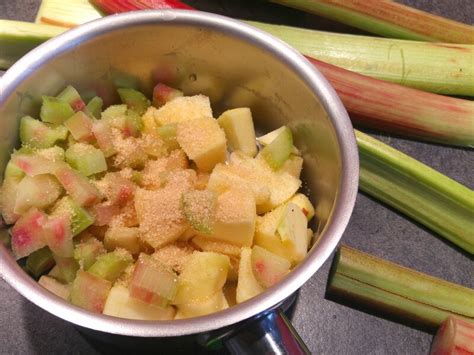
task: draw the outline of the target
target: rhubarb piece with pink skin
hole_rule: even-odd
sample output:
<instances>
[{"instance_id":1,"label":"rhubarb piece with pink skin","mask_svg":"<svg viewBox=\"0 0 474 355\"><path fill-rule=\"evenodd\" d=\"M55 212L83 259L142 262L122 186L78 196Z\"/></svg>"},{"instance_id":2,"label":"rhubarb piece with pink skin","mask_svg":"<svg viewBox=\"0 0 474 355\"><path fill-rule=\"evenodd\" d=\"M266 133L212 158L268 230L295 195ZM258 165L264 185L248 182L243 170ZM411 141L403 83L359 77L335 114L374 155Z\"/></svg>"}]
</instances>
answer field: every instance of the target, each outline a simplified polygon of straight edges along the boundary
<instances>
[{"instance_id":1,"label":"rhubarb piece with pink skin","mask_svg":"<svg viewBox=\"0 0 474 355\"><path fill-rule=\"evenodd\" d=\"M18 219L11 231L12 240L11 241L12 249L13 253L17 259L27 256L33 252L46 246L46 242L44 236L44 227L49 217L43 212L35 208L31 208L29 211Z\"/></svg>"},{"instance_id":2,"label":"rhubarb piece with pink skin","mask_svg":"<svg viewBox=\"0 0 474 355\"><path fill-rule=\"evenodd\" d=\"M162 106L166 103L172 100L177 97L181 97L183 96L183 92L181 91L168 86L162 83L159 83L154 87L153 92L153 102L152 100L153 106L154 106L158 108Z\"/></svg>"},{"instance_id":3,"label":"rhubarb piece with pink skin","mask_svg":"<svg viewBox=\"0 0 474 355\"><path fill-rule=\"evenodd\" d=\"M96 313L102 313L110 290L112 285L111 282L100 278L86 271L79 270L71 288L70 300L72 304Z\"/></svg>"},{"instance_id":4,"label":"rhubarb piece with pink skin","mask_svg":"<svg viewBox=\"0 0 474 355\"><path fill-rule=\"evenodd\" d=\"M441 325L437 332L437 333L433 340L430 352L430 355L467 355L474 354L474 322L469 321L453 316L449 316Z\"/></svg>"}]
</instances>

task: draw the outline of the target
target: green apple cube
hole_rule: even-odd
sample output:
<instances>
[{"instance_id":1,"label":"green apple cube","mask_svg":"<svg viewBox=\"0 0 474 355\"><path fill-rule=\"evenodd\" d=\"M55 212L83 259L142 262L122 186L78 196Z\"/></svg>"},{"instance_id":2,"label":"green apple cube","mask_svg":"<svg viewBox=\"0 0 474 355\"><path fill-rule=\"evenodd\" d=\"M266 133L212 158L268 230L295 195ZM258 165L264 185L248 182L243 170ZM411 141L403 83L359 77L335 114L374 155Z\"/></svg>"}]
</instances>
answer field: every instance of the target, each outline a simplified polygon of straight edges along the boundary
<instances>
[{"instance_id":1,"label":"green apple cube","mask_svg":"<svg viewBox=\"0 0 474 355\"><path fill-rule=\"evenodd\" d=\"M46 224L44 228L44 237L47 244L51 251L56 255L62 257L72 257L74 249L72 238L72 233L71 231L69 218L66 216L62 216L58 215L56 216L51 216Z\"/></svg>"},{"instance_id":2,"label":"green apple cube","mask_svg":"<svg viewBox=\"0 0 474 355\"><path fill-rule=\"evenodd\" d=\"M98 256L95 262L87 271L92 274L101 278L107 280L111 282L115 282L118 277L125 271L125 269L133 263L133 258L129 252L123 249L117 249L117 250Z\"/></svg>"},{"instance_id":3,"label":"green apple cube","mask_svg":"<svg viewBox=\"0 0 474 355\"><path fill-rule=\"evenodd\" d=\"M174 318L175 312L174 308L170 306L166 307L159 307L130 297L129 291L125 286L118 284L111 289L106 301L103 314L127 319L148 320L171 320Z\"/></svg>"},{"instance_id":4,"label":"green apple cube","mask_svg":"<svg viewBox=\"0 0 474 355\"><path fill-rule=\"evenodd\" d=\"M72 304L93 312L102 313L109 293L112 286L111 282L96 276L86 271L79 270L75 279L71 287L70 300Z\"/></svg>"},{"instance_id":5,"label":"green apple cube","mask_svg":"<svg viewBox=\"0 0 474 355\"><path fill-rule=\"evenodd\" d=\"M2 216L4 220L7 224L12 224L17 221L20 215L14 212L16 202L16 198L18 191L18 185L20 184L21 178L15 177L5 177L2 185L0 189L0 209Z\"/></svg>"},{"instance_id":6,"label":"green apple cube","mask_svg":"<svg viewBox=\"0 0 474 355\"><path fill-rule=\"evenodd\" d=\"M29 116L23 116L20 121L20 139L23 145L36 149L52 147L56 142L65 140L67 136L67 129L63 126L51 127L44 123Z\"/></svg>"},{"instance_id":7,"label":"green apple cube","mask_svg":"<svg viewBox=\"0 0 474 355\"><path fill-rule=\"evenodd\" d=\"M80 95L76 89L70 85L69 84L59 95L58 93L57 98L68 103L72 108L75 112L82 111L85 107L86 106Z\"/></svg>"},{"instance_id":8,"label":"green apple cube","mask_svg":"<svg viewBox=\"0 0 474 355\"><path fill-rule=\"evenodd\" d=\"M50 216L66 216L69 220L71 232L73 236L77 235L93 224L94 219L87 210L81 207L69 197L65 196L57 202L54 206Z\"/></svg>"},{"instance_id":9,"label":"green apple cube","mask_svg":"<svg viewBox=\"0 0 474 355\"><path fill-rule=\"evenodd\" d=\"M228 271L230 267L230 260L228 256L221 254L210 252L194 252L188 259L185 264L181 273L178 278L178 288L174 303L178 305L182 304L186 304L191 301L199 302L204 300L222 290L227 278Z\"/></svg>"},{"instance_id":10,"label":"green apple cube","mask_svg":"<svg viewBox=\"0 0 474 355\"><path fill-rule=\"evenodd\" d=\"M80 243L75 246L73 257L78 263L83 270L87 271L96 261L98 256L102 255L106 252L102 243L98 239L92 238L88 240Z\"/></svg>"},{"instance_id":11,"label":"green apple cube","mask_svg":"<svg viewBox=\"0 0 474 355\"><path fill-rule=\"evenodd\" d=\"M112 250L116 248L122 248L128 251L133 254L137 254L140 250L139 234L140 234L139 228L124 227L116 226L110 226L108 230L106 231L104 239L104 245L108 250Z\"/></svg>"},{"instance_id":12,"label":"green apple cube","mask_svg":"<svg viewBox=\"0 0 474 355\"><path fill-rule=\"evenodd\" d=\"M238 279L236 293L236 299L237 303L241 303L246 301L251 298L256 296L264 291L264 288L260 284L255 277L253 270L251 257L252 251L250 248L244 247L241 251L241 253L238 274Z\"/></svg>"},{"instance_id":13,"label":"green apple cube","mask_svg":"<svg viewBox=\"0 0 474 355\"><path fill-rule=\"evenodd\" d=\"M284 215L277 229L279 235L282 241L291 251L296 262L301 261L306 256L308 247L307 228L307 218L298 205L290 202L286 206Z\"/></svg>"},{"instance_id":14,"label":"green apple cube","mask_svg":"<svg viewBox=\"0 0 474 355\"><path fill-rule=\"evenodd\" d=\"M177 291L178 283L178 278L175 272L157 260L146 254L140 254L138 261L136 262L130 283L129 289L131 297L146 303L153 304L163 307L167 306L170 302L174 300Z\"/></svg>"},{"instance_id":15,"label":"green apple cube","mask_svg":"<svg viewBox=\"0 0 474 355\"><path fill-rule=\"evenodd\" d=\"M118 88L118 93L123 103L126 104L129 109L136 112L140 116L144 114L147 109L150 105L150 101L146 97L144 94L136 90L128 88Z\"/></svg>"},{"instance_id":16,"label":"green apple cube","mask_svg":"<svg viewBox=\"0 0 474 355\"><path fill-rule=\"evenodd\" d=\"M81 111L78 111L69 118L64 122L64 126L68 129L72 136L76 141L89 142L93 139L92 126L93 122L91 118Z\"/></svg>"},{"instance_id":17,"label":"green apple cube","mask_svg":"<svg viewBox=\"0 0 474 355\"><path fill-rule=\"evenodd\" d=\"M80 269L79 265L75 259L71 257L61 257L53 254L56 264L55 268L53 268L49 274L49 276L53 276L60 281L65 283L69 283L73 282L79 269Z\"/></svg>"},{"instance_id":18,"label":"green apple cube","mask_svg":"<svg viewBox=\"0 0 474 355\"><path fill-rule=\"evenodd\" d=\"M253 273L258 282L265 288L271 287L284 278L290 271L291 264L288 260L273 253L257 245L252 248L251 259Z\"/></svg>"},{"instance_id":19,"label":"green apple cube","mask_svg":"<svg viewBox=\"0 0 474 355\"><path fill-rule=\"evenodd\" d=\"M101 200L101 195L98 189L92 184L90 180L64 163L57 163L57 167L54 173L56 177L73 200L80 206L90 206Z\"/></svg>"},{"instance_id":20,"label":"green apple cube","mask_svg":"<svg viewBox=\"0 0 474 355\"><path fill-rule=\"evenodd\" d=\"M224 129L227 140L232 150L239 150L248 156L253 157L257 154L257 150L254 126L251 112L249 108L244 107L242 108L237 108L225 111L218 119L219 125Z\"/></svg>"},{"instance_id":21,"label":"green apple cube","mask_svg":"<svg viewBox=\"0 0 474 355\"><path fill-rule=\"evenodd\" d=\"M18 214L22 214L29 210L32 207L36 207L40 209L43 209L53 204L58 199L61 194L63 189L54 176L47 174L37 175L33 177L27 176L23 177L18 186L15 203L14 212Z\"/></svg>"},{"instance_id":22,"label":"green apple cube","mask_svg":"<svg viewBox=\"0 0 474 355\"><path fill-rule=\"evenodd\" d=\"M95 96L88 102L86 106L86 110L85 110L88 114L97 119L100 119L103 105L103 101L101 97Z\"/></svg>"},{"instance_id":23,"label":"green apple cube","mask_svg":"<svg viewBox=\"0 0 474 355\"><path fill-rule=\"evenodd\" d=\"M60 125L74 114L74 111L68 102L54 97L44 96L42 98L42 105L40 111L40 116L42 121L56 125Z\"/></svg>"},{"instance_id":24,"label":"green apple cube","mask_svg":"<svg viewBox=\"0 0 474 355\"><path fill-rule=\"evenodd\" d=\"M261 150L260 154L272 169L276 170L280 169L290 156L293 148L293 139L292 134L289 128L283 125L283 128L279 134L271 142Z\"/></svg>"},{"instance_id":25,"label":"green apple cube","mask_svg":"<svg viewBox=\"0 0 474 355\"><path fill-rule=\"evenodd\" d=\"M297 193L291 198L289 202L293 203L299 206L306 217L308 221L312 219L313 218L315 214L315 210L311 202L307 196L301 193Z\"/></svg>"},{"instance_id":26,"label":"green apple cube","mask_svg":"<svg viewBox=\"0 0 474 355\"><path fill-rule=\"evenodd\" d=\"M46 224L48 217L45 213L35 208L31 208L28 212L22 215L16 222L11 231L12 240L11 241L12 249L13 253L17 259L27 256L47 245L44 239L44 233L43 226Z\"/></svg>"},{"instance_id":27,"label":"green apple cube","mask_svg":"<svg viewBox=\"0 0 474 355\"><path fill-rule=\"evenodd\" d=\"M104 155L107 158L115 154L116 150L113 144L112 133L109 124L104 120L98 120L93 122L92 127L92 131L96 139L97 144Z\"/></svg>"},{"instance_id":28,"label":"green apple cube","mask_svg":"<svg viewBox=\"0 0 474 355\"><path fill-rule=\"evenodd\" d=\"M30 254L27 259L25 265L28 272L36 279L50 270L54 267L55 263L51 250L47 247L44 247Z\"/></svg>"},{"instance_id":29,"label":"green apple cube","mask_svg":"<svg viewBox=\"0 0 474 355\"><path fill-rule=\"evenodd\" d=\"M43 274L38 281L39 284L46 289L57 296L65 300L69 300L70 290L70 286L59 282L55 279L51 277L44 275Z\"/></svg>"},{"instance_id":30,"label":"green apple cube","mask_svg":"<svg viewBox=\"0 0 474 355\"><path fill-rule=\"evenodd\" d=\"M159 83L154 87L153 92L153 106L154 106L158 108L178 97L182 97L183 96L183 92L179 90L173 88L161 83Z\"/></svg>"},{"instance_id":31,"label":"green apple cube","mask_svg":"<svg viewBox=\"0 0 474 355\"><path fill-rule=\"evenodd\" d=\"M182 201L183 212L190 225L198 232L209 235L213 234L214 225L217 200L217 196L214 192L206 190L202 191L194 190L183 194Z\"/></svg>"},{"instance_id":32,"label":"green apple cube","mask_svg":"<svg viewBox=\"0 0 474 355\"><path fill-rule=\"evenodd\" d=\"M264 147L268 145L281 133L288 127L284 126L281 127L262 136L256 138L256 141ZM293 146L291 154L296 155L300 155L300 153L298 149L294 146Z\"/></svg>"},{"instance_id":33,"label":"green apple cube","mask_svg":"<svg viewBox=\"0 0 474 355\"><path fill-rule=\"evenodd\" d=\"M107 164L103 152L91 145L82 143L76 143L68 148L65 153L65 157L70 166L77 170L85 176L93 175L107 170Z\"/></svg>"}]
</instances>

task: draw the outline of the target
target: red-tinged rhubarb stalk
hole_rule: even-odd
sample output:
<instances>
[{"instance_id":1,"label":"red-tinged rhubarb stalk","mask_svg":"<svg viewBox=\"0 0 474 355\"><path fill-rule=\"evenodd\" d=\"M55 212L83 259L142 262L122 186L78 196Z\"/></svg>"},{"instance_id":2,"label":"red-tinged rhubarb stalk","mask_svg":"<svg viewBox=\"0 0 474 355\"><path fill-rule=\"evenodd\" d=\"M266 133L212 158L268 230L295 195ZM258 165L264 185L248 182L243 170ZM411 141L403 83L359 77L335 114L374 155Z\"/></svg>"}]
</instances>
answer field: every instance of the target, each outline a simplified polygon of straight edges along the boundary
<instances>
[{"instance_id":1,"label":"red-tinged rhubarb stalk","mask_svg":"<svg viewBox=\"0 0 474 355\"><path fill-rule=\"evenodd\" d=\"M425 12L388 0L269 0L272 2L309 12L356 27L363 30L387 37L428 41L438 41L454 43L474 44L474 27Z\"/></svg>"},{"instance_id":2,"label":"red-tinged rhubarb stalk","mask_svg":"<svg viewBox=\"0 0 474 355\"><path fill-rule=\"evenodd\" d=\"M446 355L450 354L455 355L465 355L474 354L474 323L454 316L450 316L441 325L433 341L430 353L430 355Z\"/></svg>"},{"instance_id":3,"label":"red-tinged rhubarb stalk","mask_svg":"<svg viewBox=\"0 0 474 355\"><path fill-rule=\"evenodd\" d=\"M407 320L420 326L432 328L438 327L448 316L453 315L472 321L474 317L474 290L443 280L416 271L376 257L346 246L341 246L333 262L333 271L328 283L328 294L333 297L343 298L347 300L401 319Z\"/></svg>"},{"instance_id":4,"label":"red-tinged rhubarb stalk","mask_svg":"<svg viewBox=\"0 0 474 355\"><path fill-rule=\"evenodd\" d=\"M453 145L474 147L474 102L425 92L361 75L308 57L311 63L327 78L338 94L349 113L353 122L357 125L387 132L434 142Z\"/></svg>"},{"instance_id":5,"label":"red-tinged rhubarb stalk","mask_svg":"<svg viewBox=\"0 0 474 355\"><path fill-rule=\"evenodd\" d=\"M193 10L192 7L187 5L180 1L176 0L116 0L112 1L108 0L94 0L90 1L101 10L107 13L117 13L140 10L153 9L182 9Z\"/></svg>"},{"instance_id":6,"label":"red-tinged rhubarb stalk","mask_svg":"<svg viewBox=\"0 0 474 355\"><path fill-rule=\"evenodd\" d=\"M362 191L391 206L424 225L468 252L474 255L474 236L472 232L474 228L474 191L460 184L435 170L389 146L376 139L356 130L356 135L360 158L360 166L359 187Z\"/></svg>"}]
</instances>

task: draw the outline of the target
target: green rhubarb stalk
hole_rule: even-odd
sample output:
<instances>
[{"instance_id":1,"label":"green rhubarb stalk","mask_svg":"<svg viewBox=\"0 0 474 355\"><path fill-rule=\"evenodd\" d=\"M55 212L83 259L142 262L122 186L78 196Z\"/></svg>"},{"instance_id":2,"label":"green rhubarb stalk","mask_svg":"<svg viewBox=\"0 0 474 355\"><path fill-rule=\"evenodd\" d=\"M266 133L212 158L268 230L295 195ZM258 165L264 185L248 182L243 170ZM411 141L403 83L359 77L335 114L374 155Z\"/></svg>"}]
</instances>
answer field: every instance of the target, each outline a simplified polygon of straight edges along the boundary
<instances>
[{"instance_id":1,"label":"green rhubarb stalk","mask_svg":"<svg viewBox=\"0 0 474 355\"><path fill-rule=\"evenodd\" d=\"M346 246L341 246L337 253L333 263L333 271L328 284L328 295L344 298L385 313L409 320L421 325L433 328L439 326L449 315L455 315L464 319L474 320L474 290L443 280L416 271L376 257Z\"/></svg>"},{"instance_id":2,"label":"green rhubarb stalk","mask_svg":"<svg viewBox=\"0 0 474 355\"><path fill-rule=\"evenodd\" d=\"M474 44L474 27L435 15L387 0L269 0L272 2L302 10L335 20L372 33L387 37L425 41Z\"/></svg>"},{"instance_id":3,"label":"green rhubarb stalk","mask_svg":"<svg viewBox=\"0 0 474 355\"><path fill-rule=\"evenodd\" d=\"M474 191L460 184L435 170L387 145L363 133L356 130L356 135L360 158L360 170L359 187L362 191L387 204L441 235L469 253L474 254Z\"/></svg>"}]
</instances>

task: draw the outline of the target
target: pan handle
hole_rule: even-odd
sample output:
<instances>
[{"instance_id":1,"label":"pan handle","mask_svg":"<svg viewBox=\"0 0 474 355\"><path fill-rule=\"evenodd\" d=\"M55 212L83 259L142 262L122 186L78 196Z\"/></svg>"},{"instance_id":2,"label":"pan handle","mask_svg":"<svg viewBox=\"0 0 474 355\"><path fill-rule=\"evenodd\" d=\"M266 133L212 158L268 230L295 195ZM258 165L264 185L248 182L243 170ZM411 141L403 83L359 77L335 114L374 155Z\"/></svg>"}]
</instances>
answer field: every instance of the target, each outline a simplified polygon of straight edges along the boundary
<instances>
[{"instance_id":1,"label":"pan handle","mask_svg":"<svg viewBox=\"0 0 474 355\"><path fill-rule=\"evenodd\" d=\"M229 337L225 339L224 343L228 350L233 354L293 354L311 354L307 347L281 309L278 308L271 311L264 316L247 323L235 332Z\"/></svg>"}]
</instances>

